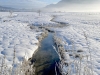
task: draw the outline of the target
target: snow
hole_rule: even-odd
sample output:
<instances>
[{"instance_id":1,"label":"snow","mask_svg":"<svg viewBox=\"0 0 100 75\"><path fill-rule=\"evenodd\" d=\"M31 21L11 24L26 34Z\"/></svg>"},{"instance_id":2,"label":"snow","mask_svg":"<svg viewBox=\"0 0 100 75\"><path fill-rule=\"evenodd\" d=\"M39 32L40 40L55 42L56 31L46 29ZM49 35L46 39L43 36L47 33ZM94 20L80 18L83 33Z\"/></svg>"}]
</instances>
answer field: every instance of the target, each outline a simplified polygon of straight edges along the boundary
<instances>
[{"instance_id":1,"label":"snow","mask_svg":"<svg viewBox=\"0 0 100 75\"><path fill-rule=\"evenodd\" d=\"M67 50L69 51L62 54L64 54L65 62L69 62L70 63L75 60L68 54L72 53L72 50L82 50L83 52L77 54L81 54L81 56L91 55L89 53L89 49L90 49L92 57L92 61L93 67L94 75L100 75L100 13L41 13L41 16L38 15L40 14L33 12L14 12L11 17L9 13L10 12L0 12L0 57L6 56L6 62L10 67L12 64L13 57L14 51L15 48L16 52L16 63L18 63L23 60L23 57L26 56L27 58L27 59L31 57L34 52L38 47L37 43L39 43L36 37L40 35L41 32L36 32L35 29L30 29L29 25L36 25L34 26L43 25L56 25L58 24L54 22L62 23L66 23L66 27L60 28L53 28L51 29L55 30L58 36L59 37L64 41L63 43L65 50ZM85 63L86 59L85 57L82 61L82 68L81 72L83 72L83 68L85 67ZM71 70L67 68L66 65L63 68L63 72L64 72ZM70 65L73 69L73 65L74 64ZM90 61L88 61L90 68ZM73 75L75 75L74 73L73 71ZM50 20L54 19L53 20L53 21ZM76 62L78 62L77 60Z\"/></svg>"},{"instance_id":2,"label":"snow","mask_svg":"<svg viewBox=\"0 0 100 75\"><path fill-rule=\"evenodd\" d=\"M54 21L59 22L63 22L67 24L69 26L62 28L57 28L55 29L57 34L58 34L58 38L59 37L68 44L65 45L65 49L67 50L71 50L73 45L74 45L74 50L82 50L84 51L80 54L83 55L89 55L89 49L90 49L92 57L93 69L95 74L93 75L100 75L100 58L99 60L100 56L100 13L67 13L63 15L60 15L56 16L55 20L54 18ZM82 60L85 61L85 60L86 59ZM85 36L86 34L86 38ZM87 41L86 39L87 37ZM89 44L89 48L88 46Z\"/></svg>"},{"instance_id":3,"label":"snow","mask_svg":"<svg viewBox=\"0 0 100 75\"><path fill-rule=\"evenodd\" d=\"M41 24L47 24L51 23L50 24L54 22L49 21L53 18L52 17L44 14L40 16L39 17L38 13L30 12L14 12L10 17L10 13L8 12L0 12L0 56L1 58L5 56L6 56L6 59L5 60L8 66L11 66L13 62L14 52L14 48L16 52L15 54L16 56L15 62L18 63L19 63L24 60L23 59L24 57L28 57L25 59L27 59L31 58L33 54L35 51L36 49L37 51L39 40L38 42L37 36L39 36L41 32L37 32L35 31L37 30L33 29L34 30L30 29L30 24L34 24L39 23L36 25Z\"/></svg>"}]
</instances>

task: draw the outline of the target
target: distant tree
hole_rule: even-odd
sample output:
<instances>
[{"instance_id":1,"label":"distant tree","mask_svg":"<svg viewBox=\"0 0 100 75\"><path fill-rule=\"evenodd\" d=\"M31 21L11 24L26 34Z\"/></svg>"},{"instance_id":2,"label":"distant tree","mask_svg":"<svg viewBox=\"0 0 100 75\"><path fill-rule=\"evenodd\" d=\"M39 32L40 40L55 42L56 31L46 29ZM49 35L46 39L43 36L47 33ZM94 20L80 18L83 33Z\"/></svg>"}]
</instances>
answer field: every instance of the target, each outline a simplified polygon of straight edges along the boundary
<instances>
[{"instance_id":1,"label":"distant tree","mask_svg":"<svg viewBox=\"0 0 100 75\"><path fill-rule=\"evenodd\" d=\"M13 11L10 10L9 12L10 14L10 18L12 15Z\"/></svg>"},{"instance_id":2,"label":"distant tree","mask_svg":"<svg viewBox=\"0 0 100 75\"><path fill-rule=\"evenodd\" d=\"M39 15L40 17L41 13L41 10L38 10L37 12Z\"/></svg>"}]
</instances>

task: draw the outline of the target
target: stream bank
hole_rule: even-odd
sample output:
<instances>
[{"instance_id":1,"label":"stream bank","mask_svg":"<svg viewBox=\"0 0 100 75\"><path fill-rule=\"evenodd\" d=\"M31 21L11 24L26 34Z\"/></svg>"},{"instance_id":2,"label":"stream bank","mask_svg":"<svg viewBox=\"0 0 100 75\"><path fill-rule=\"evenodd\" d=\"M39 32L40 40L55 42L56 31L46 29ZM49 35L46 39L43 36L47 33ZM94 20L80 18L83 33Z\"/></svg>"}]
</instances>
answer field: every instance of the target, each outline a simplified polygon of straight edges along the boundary
<instances>
[{"instance_id":1,"label":"stream bank","mask_svg":"<svg viewBox=\"0 0 100 75\"><path fill-rule=\"evenodd\" d=\"M34 65L35 69L36 67L35 71L35 75L56 75L55 71L57 71L57 75L61 75L56 65L56 62L59 62L60 60L58 55L54 49L53 47L54 45L53 37L53 33L51 33L49 32L47 36L48 37L46 37L40 42L40 46L37 51L37 53L36 51L32 58L32 62L36 63Z\"/></svg>"}]
</instances>

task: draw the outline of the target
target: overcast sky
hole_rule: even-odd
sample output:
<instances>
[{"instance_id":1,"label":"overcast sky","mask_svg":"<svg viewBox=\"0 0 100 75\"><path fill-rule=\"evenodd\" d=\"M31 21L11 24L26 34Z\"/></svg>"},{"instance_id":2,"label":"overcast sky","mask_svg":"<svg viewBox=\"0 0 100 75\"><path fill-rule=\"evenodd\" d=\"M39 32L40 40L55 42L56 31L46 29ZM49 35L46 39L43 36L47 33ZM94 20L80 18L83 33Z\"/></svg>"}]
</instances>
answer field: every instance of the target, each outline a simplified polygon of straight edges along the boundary
<instances>
[{"instance_id":1,"label":"overcast sky","mask_svg":"<svg viewBox=\"0 0 100 75\"><path fill-rule=\"evenodd\" d=\"M17 8L31 8L29 9L36 8L40 8L44 7L48 5L48 7L54 10L70 11L100 11L100 0L0 0L0 6L3 6Z\"/></svg>"}]
</instances>

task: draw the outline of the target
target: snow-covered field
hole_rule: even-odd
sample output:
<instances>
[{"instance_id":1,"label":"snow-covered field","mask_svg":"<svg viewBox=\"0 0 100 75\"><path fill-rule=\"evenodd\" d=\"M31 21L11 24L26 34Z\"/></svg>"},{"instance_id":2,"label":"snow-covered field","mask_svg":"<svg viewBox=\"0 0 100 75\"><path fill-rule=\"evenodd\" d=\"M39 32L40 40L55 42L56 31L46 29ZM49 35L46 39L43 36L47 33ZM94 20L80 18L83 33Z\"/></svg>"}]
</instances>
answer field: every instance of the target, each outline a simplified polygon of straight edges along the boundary
<instances>
[{"instance_id":1,"label":"snow-covered field","mask_svg":"<svg viewBox=\"0 0 100 75\"><path fill-rule=\"evenodd\" d=\"M90 49L92 59L93 69L93 71L96 73L93 75L100 75L100 13L41 13L41 15L40 17L38 13L30 12L14 12L12 15L12 17L8 17L10 16L9 12L0 12L0 57L6 56L6 62L9 66L10 65L12 64L14 48L15 48L16 52L16 61L17 63L22 60L24 56L28 56L26 57L30 58L34 52L38 47L37 42L38 44L38 40L35 38L42 32L36 32L33 28L33 30L30 29L29 24L40 25L54 25L58 23L53 22L49 21L53 18L53 15L56 15L56 17L52 20L58 22L62 22L66 23L66 27L60 28L53 28L61 39L63 39L64 42L65 40L65 46L66 50L70 50L72 47L72 41L73 41L75 49L76 50L83 50L82 55L89 55L89 50L87 49ZM70 56L68 60L73 60ZM82 61L85 62L85 59ZM86 39L87 36L87 41ZM88 44L89 46L86 45ZM86 38L85 36L86 34ZM89 63L90 65L90 62ZM82 67L83 69L83 66Z\"/></svg>"},{"instance_id":2,"label":"snow-covered field","mask_svg":"<svg viewBox=\"0 0 100 75\"><path fill-rule=\"evenodd\" d=\"M38 43L39 43L36 37L40 35L41 32L36 32L36 30L35 29L31 30L29 25L35 24L34 25L54 23L50 21L52 18L52 17L43 14L42 16L39 16L38 13L30 12L32 13L28 12L16 12L11 15L10 14L9 12L0 12L0 57L3 58L1 57L6 56L6 62L8 66L11 66L13 62L14 52L14 48L16 52L16 54L15 52L16 58L15 62L18 63L21 61L23 61L24 56L28 58L27 59L31 57L32 57L32 55L34 52L38 47Z\"/></svg>"},{"instance_id":3,"label":"snow-covered field","mask_svg":"<svg viewBox=\"0 0 100 75\"><path fill-rule=\"evenodd\" d=\"M57 16L54 20L58 22L63 22L67 24L67 27L55 29L57 32L59 37L65 41L65 45L64 43L66 50L72 50L73 48L72 48L74 44L74 49L75 50L83 50L83 53L82 51L81 55L86 56L90 54L89 52L89 48L90 49L92 61L91 61L93 65L93 71L95 72L94 75L100 75L100 13L65 13L67 14ZM85 64L86 59L86 57L85 59L83 56L82 60ZM70 61L72 59L72 61L75 60L71 58L67 61ZM91 65L89 61L89 67L91 68L92 65ZM82 65L82 69L84 68Z\"/></svg>"}]
</instances>

